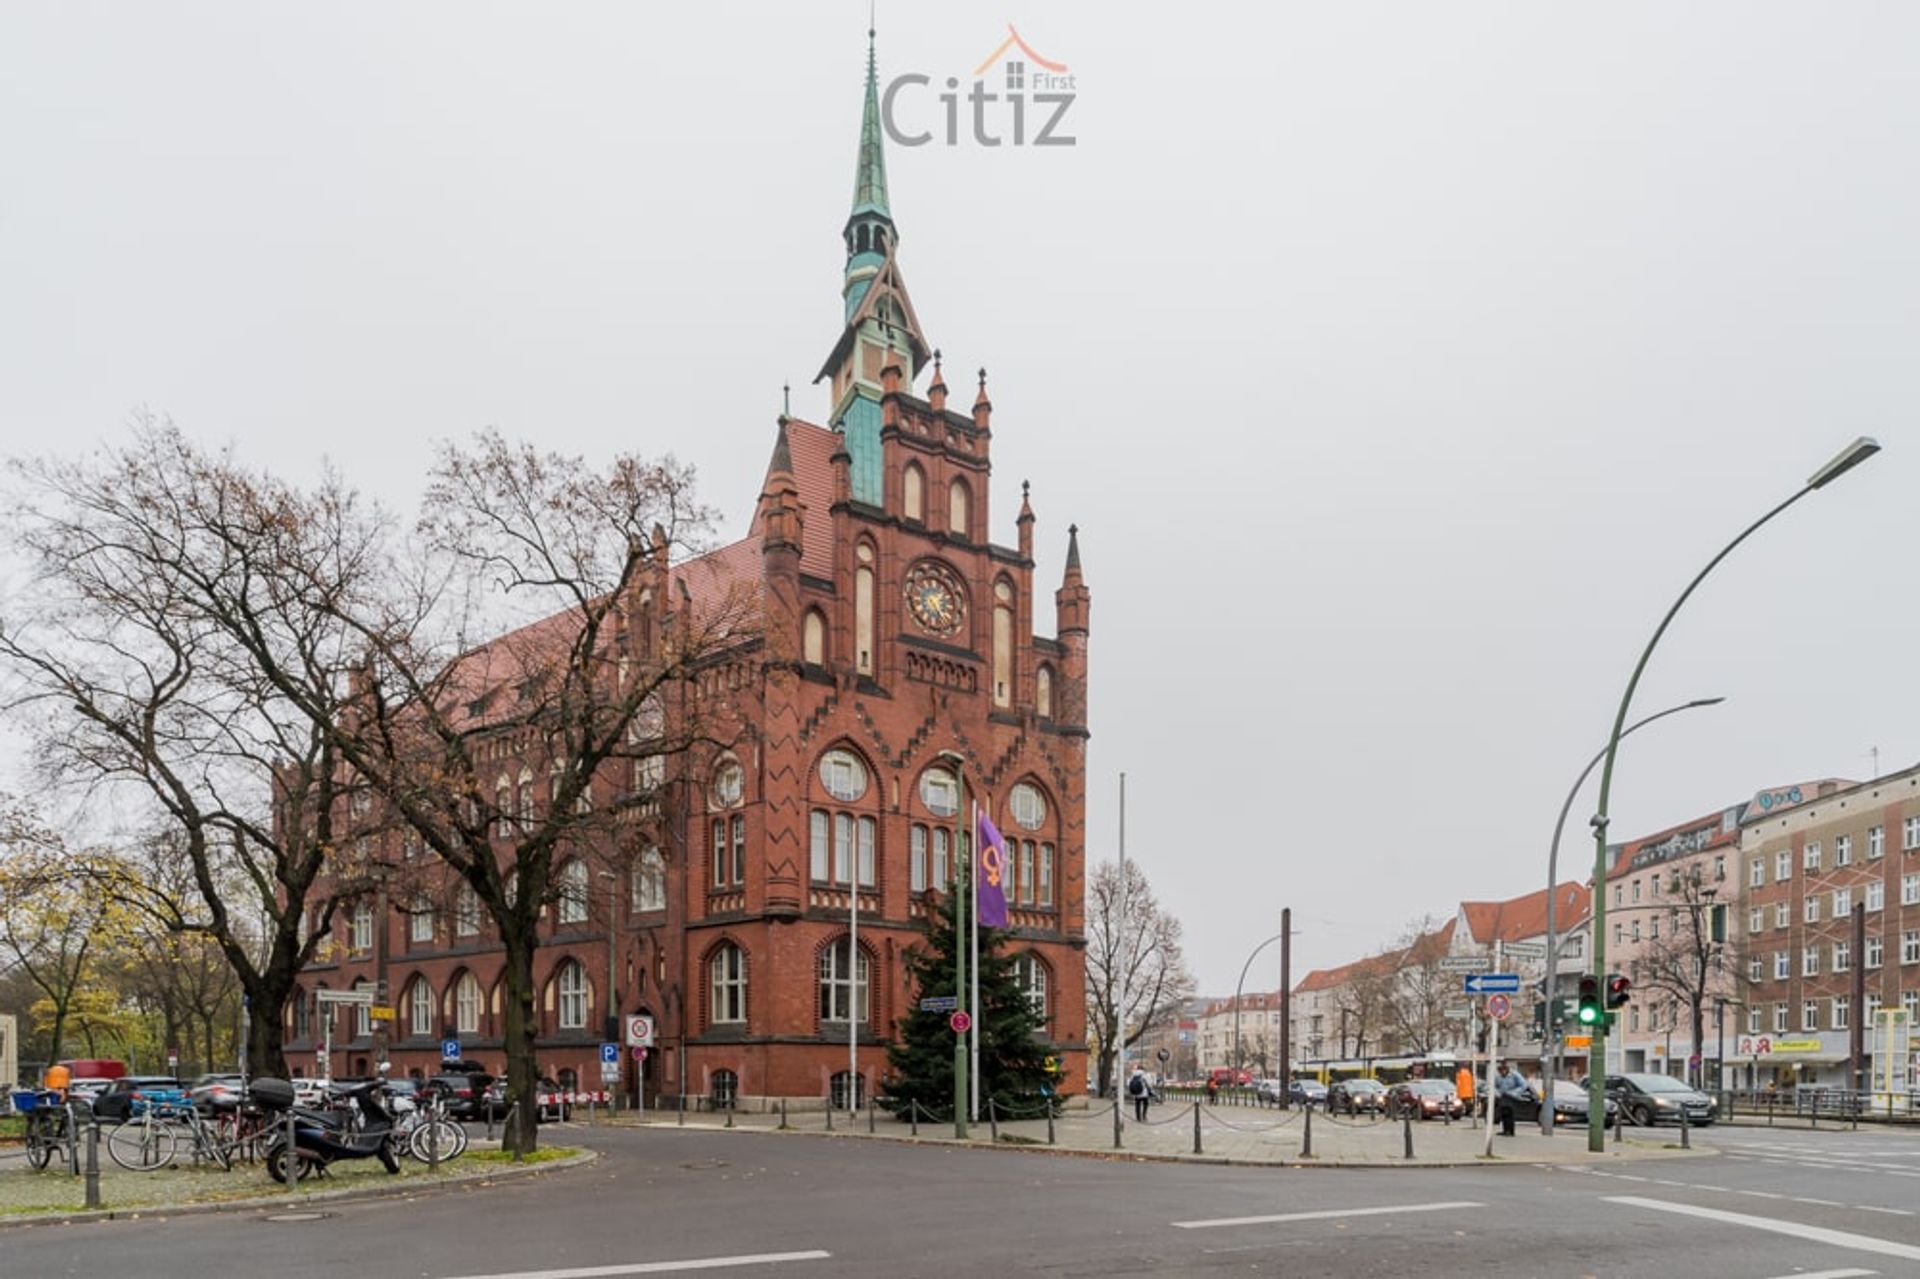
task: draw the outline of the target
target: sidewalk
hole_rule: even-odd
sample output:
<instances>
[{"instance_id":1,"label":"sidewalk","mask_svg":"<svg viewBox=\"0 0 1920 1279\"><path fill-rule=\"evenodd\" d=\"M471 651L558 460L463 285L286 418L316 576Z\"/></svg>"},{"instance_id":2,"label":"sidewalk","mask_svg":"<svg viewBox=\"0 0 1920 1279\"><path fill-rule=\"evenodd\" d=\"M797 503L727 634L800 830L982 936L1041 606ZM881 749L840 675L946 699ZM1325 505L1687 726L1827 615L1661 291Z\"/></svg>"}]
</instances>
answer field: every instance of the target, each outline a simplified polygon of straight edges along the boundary
<instances>
[{"instance_id":1,"label":"sidewalk","mask_svg":"<svg viewBox=\"0 0 1920 1279\"><path fill-rule=\"evenodd\" d=\"M1713 1153L1706 1133L1692 1133L1692 1153L1681 1149L1678 1129L1626 1130L1624 1143L1609 1131L1605 1153L1589 1153L1585 1129L1562 1128L1549 1137L1533 1125L1518 1126L1515 1137L1494 1136L1492 1157L1485 1156L1486 1130L1466 1123L1418 1122L1312 1113L1309 1153L1306 1111L1184 1104L1158 1106L1145 1124L1125 1117L1116 1149L1113 1106L1099 1101L1088 1110L1073 1110L1053 1121L1051 1135L1046 1119L999 1122L998 1144L1118 1158L1278 1166L1381 1167L1485 1166L1491 1164L1604 1164L1626 1159ZM852 1118L843 1111L831 1115L814 1110L788 1113L789 1132L946 1145L993 1146L995 1124L971 1123L965 1143L955 1138L952 1123L921 1120L917 1127L882 1112ZM725 1115L666 1113L640 1118L622 1117L621 1125L778 1131L779 1114L737 1113L729 1126ZM1405 1154L1410 1129L1413 1157Z\"/></svg>"}]
</instances>

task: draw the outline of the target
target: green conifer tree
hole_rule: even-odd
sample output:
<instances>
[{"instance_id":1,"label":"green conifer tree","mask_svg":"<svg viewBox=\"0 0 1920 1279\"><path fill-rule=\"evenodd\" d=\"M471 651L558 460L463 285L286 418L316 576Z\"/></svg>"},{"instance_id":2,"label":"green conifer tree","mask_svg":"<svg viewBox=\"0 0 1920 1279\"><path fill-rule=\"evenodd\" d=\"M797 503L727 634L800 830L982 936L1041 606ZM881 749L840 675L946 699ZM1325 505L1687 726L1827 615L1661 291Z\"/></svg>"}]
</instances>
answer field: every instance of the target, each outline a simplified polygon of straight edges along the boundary
<instances>
[{"instance_id":1,"label":"green conifer tree","mask_svg":"<svg viewBox=\"0 0 1920 1279\"><path fill-rule=\"evenodd\" d=\"M920 1011L922 997L955 995L956 957L966 938L959 926L957 894L947 894L930 920L926 942L906 952L905 959L912 986L911 1010L898 1024L896 1038L889 1050L890 1075L877 1102L902 1117L914 1102L922 1119L952 1120L954 1040L948 1013ZM1002 930L981 927L978 1019L981 1030L982 1117L990 1098L1000 1118L1030 1118L1042 1113L1049 1100L1057 1110L1061 1099L1046 1065L1056 1050L1044 1037L1045 1025L1016 979L1016 956L1003 953L1007 934Z\"/></svg>"}]
</instances>

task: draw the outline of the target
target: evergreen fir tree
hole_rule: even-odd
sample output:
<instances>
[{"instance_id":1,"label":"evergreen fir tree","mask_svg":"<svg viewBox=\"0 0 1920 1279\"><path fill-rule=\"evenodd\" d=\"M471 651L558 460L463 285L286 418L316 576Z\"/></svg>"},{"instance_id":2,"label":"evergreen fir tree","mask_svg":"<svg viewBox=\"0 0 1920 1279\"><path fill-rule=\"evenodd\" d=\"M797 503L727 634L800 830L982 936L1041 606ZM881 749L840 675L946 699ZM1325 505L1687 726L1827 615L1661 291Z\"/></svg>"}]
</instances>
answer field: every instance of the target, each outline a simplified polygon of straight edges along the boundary
<instances>
[{"instance_id":1,"label":"evergreen fir tree","mask_svg":"<svg viewBox=\"0 0 1920 1279\"><path fill-rule=\"evenodd\" d=\"M958 916L957 894L948 893L930 918L926 943L907 952L904 958L912 985L911 1011L898 1022L895 1040L888 1053L890 1073L877 1104L901 1116L916 1102L921 1116L952 1120L955 1033L949 1027L949 1013L920 1011L922 997L955 995L956 959L965 939ZM982 926L979 936L979 1009L974 1011L981 1030L981 1114L984 1119L989 1098L1002 1118L1033 1117L1051 1100L1057 1111L1060 1100L1045 1063L1056 1049L1043 1038L1044 1025L1015 977L1016 957L1003 953L1006 932Z\"/></svg>"}]
</instances>

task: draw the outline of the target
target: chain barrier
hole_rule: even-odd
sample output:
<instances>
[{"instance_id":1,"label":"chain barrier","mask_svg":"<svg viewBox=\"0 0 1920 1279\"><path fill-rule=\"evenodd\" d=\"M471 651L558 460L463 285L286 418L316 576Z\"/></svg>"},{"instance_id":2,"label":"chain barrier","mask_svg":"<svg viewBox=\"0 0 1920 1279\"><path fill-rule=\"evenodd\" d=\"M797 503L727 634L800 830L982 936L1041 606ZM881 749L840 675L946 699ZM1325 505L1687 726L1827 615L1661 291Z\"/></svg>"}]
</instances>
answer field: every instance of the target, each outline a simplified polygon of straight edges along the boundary
<instances>
[{"instance_id":1,"label":"chain barrier","mask_svg":"<svg viewBox=\"0 0 1920 1279\"><path fill-rule=\"evenodd\" d=\"M1209 1111L1206 1117L1212 1122L1227 1129L1237 1132L1255 1134L1280 1131L1291 1126L1299 1121L1301 1112L1294 1112L1287 1117L1276 1122L1260 1125L1237 1124L1222 1117L1217 1112Z\"/></svg>"}]
</instances>

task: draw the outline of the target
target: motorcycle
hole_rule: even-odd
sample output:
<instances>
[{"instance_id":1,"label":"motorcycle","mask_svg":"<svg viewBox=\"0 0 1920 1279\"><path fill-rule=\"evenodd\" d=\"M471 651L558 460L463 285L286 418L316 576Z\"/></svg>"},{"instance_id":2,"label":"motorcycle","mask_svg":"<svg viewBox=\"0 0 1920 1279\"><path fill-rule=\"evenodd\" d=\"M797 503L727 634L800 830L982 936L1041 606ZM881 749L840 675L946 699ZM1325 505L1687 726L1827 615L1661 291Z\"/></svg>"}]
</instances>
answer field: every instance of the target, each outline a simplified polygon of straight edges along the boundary
<instances>
[{"instance_id":1,"label":"motorcycle","mask_svg":"<svg viewBox=\"0 0 1920 1279\"><path fill-rule=\"evenodd\" d=\"M274 1116L271 1130L274 1134L264 1158L271 1178L285 1185L312 1175L324 1175L328 1167L337 1160L375 1158L393 1175L401 1170L390 1144L396 1120L380 1099L385 1085L377 1079L338 1092L348 1108L345 1113L311 1109L295 1105L293 1086L286 1080L262 1079L253 1082L250 1095L256 1104ZM287 1147L285 1113L292 1112L295 1138L291 1161Z\"/></svg>"}]
</instances>

